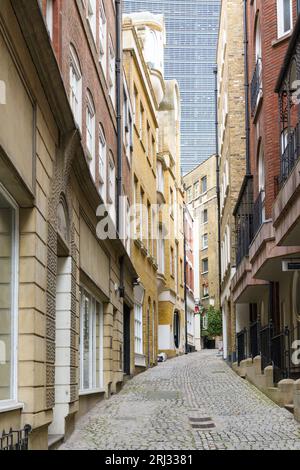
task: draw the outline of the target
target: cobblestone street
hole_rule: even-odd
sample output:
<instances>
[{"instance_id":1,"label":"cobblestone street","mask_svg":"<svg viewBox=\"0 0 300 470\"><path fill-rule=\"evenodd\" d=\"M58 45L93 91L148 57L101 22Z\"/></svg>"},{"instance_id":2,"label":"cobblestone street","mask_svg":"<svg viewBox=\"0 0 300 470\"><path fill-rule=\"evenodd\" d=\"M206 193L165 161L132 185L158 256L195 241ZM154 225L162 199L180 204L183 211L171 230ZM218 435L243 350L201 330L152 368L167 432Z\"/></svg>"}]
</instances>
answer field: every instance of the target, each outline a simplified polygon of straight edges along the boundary
<instances>
[{"instance_id":1,"label":"cobblestone street","mask_svg":"<svg viewBox=\"0 0 300 470\"><path fill-rule=\"evenodd\" d=\"M128 450L149 449L154 450L231 449L235 450L262 449L300 449L300 427L287 410L280 408L247 382L240 378L217 356L215 351L203 351L167 361L129 381L120 393L101 403L79 421L73 435L60 449L87 449Z\"/></svg>"}]
</instances>

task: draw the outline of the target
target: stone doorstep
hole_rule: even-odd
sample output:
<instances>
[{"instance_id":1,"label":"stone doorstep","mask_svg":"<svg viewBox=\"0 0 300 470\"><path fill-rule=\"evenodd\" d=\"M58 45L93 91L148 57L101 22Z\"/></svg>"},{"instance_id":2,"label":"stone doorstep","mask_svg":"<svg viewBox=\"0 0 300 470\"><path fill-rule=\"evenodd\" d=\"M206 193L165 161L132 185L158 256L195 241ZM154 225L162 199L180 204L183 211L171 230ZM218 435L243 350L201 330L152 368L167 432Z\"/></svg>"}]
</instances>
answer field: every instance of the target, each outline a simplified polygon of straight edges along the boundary
<instances>
[{"instance_id":1,"label":"stone doorstep","mask_svg":"<svg viewBox=\"0 0 300 470\"><path fill-rule=\"evenodd\" d=\"M56 450L64 441L64 436L63 434L53 435L49 434L48 437L48 450Z\"/></svg>"}]
</instances>

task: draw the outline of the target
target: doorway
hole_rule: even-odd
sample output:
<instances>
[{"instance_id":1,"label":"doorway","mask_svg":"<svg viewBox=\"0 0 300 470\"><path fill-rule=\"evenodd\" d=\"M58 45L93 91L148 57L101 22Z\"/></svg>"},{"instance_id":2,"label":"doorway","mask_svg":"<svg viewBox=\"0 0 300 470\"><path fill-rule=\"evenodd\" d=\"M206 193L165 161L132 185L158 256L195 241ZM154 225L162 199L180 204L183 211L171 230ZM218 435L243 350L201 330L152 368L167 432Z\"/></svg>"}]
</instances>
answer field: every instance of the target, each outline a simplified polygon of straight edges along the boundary
<instances>
[{"instance_id":1,"label":"doorway","mask_svg":"<svg viewBox=\"0 0 300 470\"><path fill-rule=\"evenodd\" d=\"M130 309L128 305L124 304L123 313L123 371L126 375L130 375Z\"/></svg>"},{"instance_id":2,"label":"doorway","mask_svg":"<svg viewBox=\"0 0 300 470\"><path fill-rule=\"evenodd\" d=\"M180 340L180 321L179 312L176 311L174 314L174 340L175 348L177 349L179 348Z\"/></svg>"}]
</instances>

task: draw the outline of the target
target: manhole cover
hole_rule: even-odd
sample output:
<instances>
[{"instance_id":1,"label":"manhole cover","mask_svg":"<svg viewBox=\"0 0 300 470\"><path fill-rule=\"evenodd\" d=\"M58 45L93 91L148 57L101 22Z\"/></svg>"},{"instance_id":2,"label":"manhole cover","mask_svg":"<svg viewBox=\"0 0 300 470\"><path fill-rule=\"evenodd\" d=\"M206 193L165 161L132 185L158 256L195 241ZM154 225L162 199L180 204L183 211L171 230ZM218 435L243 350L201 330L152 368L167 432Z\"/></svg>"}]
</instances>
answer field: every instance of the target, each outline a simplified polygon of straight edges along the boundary
<instances>
[{"instance_id":1,"label":"manhole cover","mask_svg":"<svg viewBox=\"0 0 300 470\"><path fill-rule=\"evenodd\" d=\"M191 417L189 418L190 422L194 423L198 423L207 422L211 421L212 419L211 417L207 417L199 418L195 417Z\"/></svg>"},{"instance_id":2,"label":"manhole cover","mask_svg":"<svg viewBox=\"0 0 300 470\"><path fill-rule=\"evenodd\" d=\"M147 398L150 400L155 400L153 401L160 400L175 400L180 398L180 396L179 392L175 391L148 391L147 394Z\"/></svg>"}]
</instances>

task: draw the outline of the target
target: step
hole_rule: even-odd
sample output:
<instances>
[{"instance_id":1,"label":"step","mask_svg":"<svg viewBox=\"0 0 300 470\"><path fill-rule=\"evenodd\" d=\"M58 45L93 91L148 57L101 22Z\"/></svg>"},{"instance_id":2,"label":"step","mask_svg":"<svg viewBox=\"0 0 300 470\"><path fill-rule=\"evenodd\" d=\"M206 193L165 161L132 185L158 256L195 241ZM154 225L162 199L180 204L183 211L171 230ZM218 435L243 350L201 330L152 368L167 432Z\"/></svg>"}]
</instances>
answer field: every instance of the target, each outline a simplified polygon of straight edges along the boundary
<instances>
[{"instance_id":1,"label":"step","mask_svg":"<svg viewBox=\"0 0 300 470\"><path fill-rule=\"evenodd\" d=\"M294 414L294 405L292 404L288 404L284 406L284 408L293 414Z\"/></svg>"},{"instance_id":2,"label":"step","mask_svg":"<svg viewBox=\"0 0 300 470\"><path fill-rule=\"evenodd\" d=\"M48 435L48 450L56 450L64 441L64 436L63 434L51 435L52 434Z\"/></svg>"}]
</instances>

